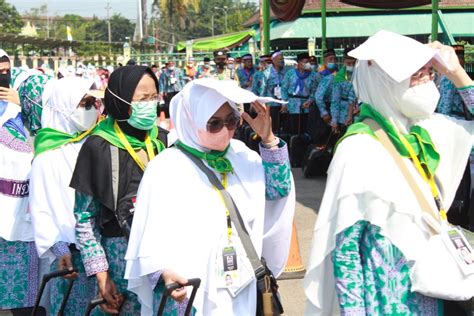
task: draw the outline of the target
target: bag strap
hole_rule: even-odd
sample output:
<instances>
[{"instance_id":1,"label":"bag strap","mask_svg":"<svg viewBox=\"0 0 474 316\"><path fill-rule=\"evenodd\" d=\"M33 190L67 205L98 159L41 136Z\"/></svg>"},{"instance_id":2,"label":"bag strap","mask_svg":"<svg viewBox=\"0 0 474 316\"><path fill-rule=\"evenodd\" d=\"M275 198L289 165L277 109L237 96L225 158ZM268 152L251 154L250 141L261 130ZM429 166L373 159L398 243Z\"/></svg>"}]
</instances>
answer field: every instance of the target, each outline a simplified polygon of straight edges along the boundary
<instances>
[{"instance_id":1,"label":"bag strap","mask_svg":"<svg viewBox=\"0 0 474 316\"><path fill-rule=\"evenodd\" d=\"M377 122L371 119L366 119L362 121L371 128L381 143L390 154L402 173L409 186L413 192L422 210L428 217L423 217L429 225L436 233L440 232L439 220L440 220L438 212L434 210L419 187L408 167L388 137L386 133Z\"/></svg>"},{"instance_id":2,"label":"bag strap","mask_svg":"<svg viewBox=\"0 0 474 316\"><path fill-rule=\"evenodd\" d=\"M113 195L114 205L114 210L117 209L118 203L118 197L119 175L119 152L117 147L111 144L110 145L111 158L112 182Z\"/></svg>"},{"instance_id":3,"label":"bag strap","mask_svg":"<svg viewBox=\"0 0 474 316\"><path fill-rule=\"evenodd\" d=\"M239 236L243 246L249 259L257 279L262 278L266 272L266 268L262 263L254 247L248 232L245 227L244 223L236 205L232 197L224 187L221 182L216 176L201 160L185 150L178 147L207 177L212 185L217 188L223 199L227 208L229 211L231 219Z\"/></svg>"}]
</instances>

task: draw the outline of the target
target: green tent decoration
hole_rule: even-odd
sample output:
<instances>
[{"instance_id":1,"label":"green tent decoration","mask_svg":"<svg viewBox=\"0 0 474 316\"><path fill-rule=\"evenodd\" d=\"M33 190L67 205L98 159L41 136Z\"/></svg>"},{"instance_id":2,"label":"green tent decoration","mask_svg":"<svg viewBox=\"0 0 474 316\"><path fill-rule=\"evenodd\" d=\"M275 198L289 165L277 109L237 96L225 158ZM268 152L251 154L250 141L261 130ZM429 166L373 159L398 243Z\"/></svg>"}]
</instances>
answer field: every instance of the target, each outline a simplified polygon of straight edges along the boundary
<instances>
[{"instance_id":1,"label":"green tent decoration","mask_svg":"<svg viewBox=\"0 0 474 316\"><path fill-rule=\"evenodd\" d=\"M193 51L213 51L226 48L231 49L240 45L248 41L252 37L256 34L255 30L250 29L243 31L234 33L218 35L218 36L194 39L192 45ZM186 42L182 41L177 43L177 50L180 51L186 49Z\"/></svg>"}]
</instances>

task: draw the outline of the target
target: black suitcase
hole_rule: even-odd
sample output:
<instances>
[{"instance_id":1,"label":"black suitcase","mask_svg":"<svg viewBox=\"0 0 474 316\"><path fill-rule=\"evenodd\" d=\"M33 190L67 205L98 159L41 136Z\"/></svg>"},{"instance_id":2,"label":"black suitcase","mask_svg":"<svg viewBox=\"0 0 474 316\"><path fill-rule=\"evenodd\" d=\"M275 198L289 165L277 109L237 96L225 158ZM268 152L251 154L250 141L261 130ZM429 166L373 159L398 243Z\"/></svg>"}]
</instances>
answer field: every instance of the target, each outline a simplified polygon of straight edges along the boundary
<instances>
[{"instance_id":1,"label":"black suitcase","mask_svg":"<svg viewBox=\"0 0 474 316\"><path fill-rule=\"evenodd\" d=\"M321 176L325 176L332 159L332 153L331 140L334 134L331 132L327 141L325 145L318 145L312 144L308 147L306 151L303 159L302 168L303 176L306 178Z\"/></svg>"},{"instance_id":2,"label":"black suitcase","mask_svg":"<svg viewBox=\"0 0 474 316\"><path fill-rule=\"evenodd\" d=\"M298 118L298 134L291 136L289 144L289 153L290 163L292 167L301 167L306 150L308 146L311 142L311 138L310 135L302 131L301 120L301 116L303 112L302 108Z\"/></svg>"},{"instance_id":3,"label":"black suitcase","mask_svg":"<svg viewBox=\"0 0 474 316\"><path fill-rule=\"evenodd\" d=\"M65 269L53 272L52 272L43 276L41 284L36 298L35 305L32 307L5 309L0 310L0 316L46 316L46 309L39 305L41 300L42 295L44 291L46 284L52 279L70 274L74 272L79 272L75 269L71 271L66 269ZM58 315L63 316L66 305L75 280L73 278L69 283L66 293L63 298L62 304Z\"/></svg>"},{"instance_id":4,"label":"black suitcase","mask_svg":"<svg viewBox=\"0 0 474 316\"><path fill-rule=\"evenodd\" d=\"M332 154L327 150L326 150L325 146L320 146L312 144L308 147L304 157L302 166L303 176L306 178L321 176L325 176L326 174L332 158Z\"/></svg>"},{"instance_id":5,"label":"black suitcase","mask_svg":"<svg viewBox=\"0 0 474 316\"><path fill-rule=\"evenodd\" d=\"M299 134L291 136L289 144L289 155L291 166L294 168L303 166L302 164L306 150L311 142L309 135L305 134Z\"/></svg>"},{"instance_id":6,"label":"black suitcase","mask_svg":"<svg viewBox=\"0 0 474 316\"><path fill-rule=\"evenodd\" d=\"M320 112L318 107L316 105L312 105L309 110L307 125L307 130L312 140L312 144L323 144L324 140L329 136L331 131L331 127L327 124L324 121L320 116Z\"/></svg>"}]
</instances>

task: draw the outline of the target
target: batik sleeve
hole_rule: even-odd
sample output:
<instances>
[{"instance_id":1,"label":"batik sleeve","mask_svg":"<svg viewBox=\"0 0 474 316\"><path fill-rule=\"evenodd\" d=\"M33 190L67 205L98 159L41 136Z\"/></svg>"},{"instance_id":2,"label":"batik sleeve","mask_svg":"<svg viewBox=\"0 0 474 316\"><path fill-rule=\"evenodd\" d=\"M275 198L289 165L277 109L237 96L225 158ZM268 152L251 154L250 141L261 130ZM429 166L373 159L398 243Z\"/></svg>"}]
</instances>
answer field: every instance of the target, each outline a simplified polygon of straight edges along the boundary
<instances>
[{"instance_id":1,"label":"batik sleeve","mask_svg":"<svg viewBox=\"0 0 474 316\"><path fill-rule=\"evenodd\" d=\"M334 276L336 281L336 290L342 315L365 315L364 284L363 268L360 253L360 242L367 224L365 221L360 221L340 233L336 237L336 244L332 254L334 272Z\"/></svg>"},{"instance_id":2,"label":"batik sleeve","mask_svg":"<svg viewBox=\"0 0 474 316\"><path fill-rule=\"evenodd\" d=\"M333 91L331 101L330 109L332 120L331 118L331 123L333 124L337 124L340 113L341 102L342 94L342 85L340 84L335 84L333 88Z\"/></svg>"},{"instance_id":3,"label":"batik sleeve","mask_svg":"<svg viewBox=\"0 0 474 316\"><path fill-rule=\"evenodd\" d=\"M316 104L319 109L321 117L325 116L329 114L326 109L326 105L324 99L325 93L328 87L329 81L327 80L321 80L321 81L315 92L315 100Z\"/></svg>"},{"instance_id":4,"label":"batik sleeve","mask_svg":"<svg viewBox=\"0 0 474 316\"><path fill-rule=\"evenodd\" d=\"M267 149L260 144L260 156L261 154L265 175L266 200L275 200L283 198L287 196L291 190L291 169L288 154L287 144L283 141L281 139L277 149Z\"/></svg>"},{"instance_id":5,"label":"batik sleeve","mask_svg":"<svg viewBox=\"0 0 474 316\"><path fill-rule=\"evenodd\" d=\"M100 242L100 234L99 229L96 223L96 220L99 215L100 203L93 198L92 196L76 191L74 212L76 219L76 235L77 245L80 251L84 266L87 276L91 276L101 272L108 271L108 264L105 252Z\"/></svg>"},{"instance_id":6,"label":"batik sleeve","mask_svg":"<svg viewBox=\"0 0 474 316\"><path fill-rule=\"evenodd\" d=\"M288 71L285 75L285 76L282 82L281 91L281 96L282 100L287 101L288 101L290 92L289 94L290 84L291 78L290 71Z\"/></svg>"},{"instance_id":7,"label":"batik sleeve","mask_svg":"<svg viewBox=\"0 0 474 316\"><path fill-rule=\"evenodd\" d=\"M445 77L442 78L440 85L440 97L437 108L437 112L442 114L449 115L451 114L454 95L456 91L456 90L453 84Z\"/></svg>"},{"instance_id":8,"label":"batik sleeve","mask_svg":"<svg viewBox=\"0 0 474 316\"><path fill-rule=\"evenodd\" d=\"M472 114L474 111L474 85L473 85L462 88L458 88L459 93L464 103L471 112Z\"/></svg>"}]
</instances>

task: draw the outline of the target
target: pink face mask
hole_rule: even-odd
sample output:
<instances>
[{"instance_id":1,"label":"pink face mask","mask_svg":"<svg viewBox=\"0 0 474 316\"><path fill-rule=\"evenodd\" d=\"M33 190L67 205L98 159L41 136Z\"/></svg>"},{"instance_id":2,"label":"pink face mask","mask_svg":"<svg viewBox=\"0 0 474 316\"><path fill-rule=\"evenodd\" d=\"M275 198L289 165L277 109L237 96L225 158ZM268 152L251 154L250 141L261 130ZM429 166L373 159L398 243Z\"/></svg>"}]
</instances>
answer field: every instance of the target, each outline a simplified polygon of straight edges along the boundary
<instances>
[{"instance_id":1,"label":"pink face mask","mask_svg":"<svg viewBox=\"0 0 474 316\"><path fill-rule=\"evenodd\" d=\"M200 140L200 145L210 150L223 151L226 149L230 142L230 141L234 135L234 130L228 131L227 127L223 127L222 130L216 133L211 133L207 131L203 130L198 130L198 136Z\"/></svg>"}]
</instances>

